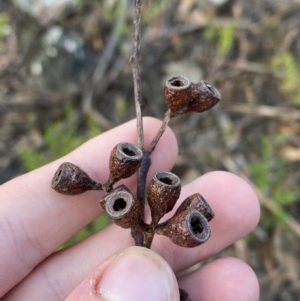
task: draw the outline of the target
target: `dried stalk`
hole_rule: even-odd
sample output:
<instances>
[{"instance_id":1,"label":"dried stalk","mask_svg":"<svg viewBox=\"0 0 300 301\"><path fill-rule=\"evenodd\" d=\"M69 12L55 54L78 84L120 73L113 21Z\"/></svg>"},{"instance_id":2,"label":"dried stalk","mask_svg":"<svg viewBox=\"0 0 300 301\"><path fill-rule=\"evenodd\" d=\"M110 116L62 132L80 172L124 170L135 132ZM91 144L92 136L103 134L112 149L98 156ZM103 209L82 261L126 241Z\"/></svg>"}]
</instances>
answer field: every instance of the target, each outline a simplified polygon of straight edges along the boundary
<instances>
[{"instance_id":1,"label":"dried stalk","mask_svg":"<svg viewBox=\"0 0 300 301\"><path fill-rule=\"evenodd\" d=\"M137 122L137 133L138 145L140 149L144 152L144 134L143 130L142 107L141 97L140 78L139 58L140 40L140 26L141 12L142 0L135 0L134 7L133 37L133 53L130 59L133 74L134 94L134 98L136 114ZM141 166L138 171L137 199L141 205L142 209L142 213L144 217L145 197L146 179L148 170L151 163L150 157L144 154ZM137 246L144 246L144 235L142 231L133 228L131 232Z\"/></svg>"},{"instance_id":2,"label":"dried stalk","mask_svg":"<svg viewBox=\"0 0 300 301\"><path fill-rule=\"evenodd\" d=\"M141 97L140 78L139 58L140 40L140 26L141 10L142 0L135 0L135 10L133 28L134 28L133 41L133 53L130 59L130 61L132 68L133 75L134 91L134 95L135 107L136 111L137 123L138 145L143 152L144 150L144 136L143 132L142 109Z\"/></svg>"},{"instance_id":3,"label":"dried stalk","mask_svg":"<svg viewBox=\"0 0 300 301\"><path fill-rule=\"evenodd\" d=\"M164 132L170 121L171 117L171 112L172 111L168 110L165 115L163 122L157 134L151 143L151 144L149 148L147 151L149 154L150 155L154 150L157 144Z\"/></svg>"}]
</instances>

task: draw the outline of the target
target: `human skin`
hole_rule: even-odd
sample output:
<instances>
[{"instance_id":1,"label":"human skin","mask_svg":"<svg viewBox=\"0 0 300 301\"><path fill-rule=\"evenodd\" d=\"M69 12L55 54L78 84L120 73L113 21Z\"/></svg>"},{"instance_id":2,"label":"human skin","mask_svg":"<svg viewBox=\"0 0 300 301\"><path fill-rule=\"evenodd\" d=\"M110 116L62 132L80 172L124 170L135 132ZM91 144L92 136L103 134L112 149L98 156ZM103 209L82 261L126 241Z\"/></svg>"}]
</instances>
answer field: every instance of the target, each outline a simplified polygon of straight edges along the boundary
<instances>
[{"instance_id":1,"label":"human skin","mask_svg":"<svg viewBox=\"0 0 300 301\"><path fill-rule=\"evenodd\" d=\"M214 211L215 217L211 222L211 238L204 244L196 248L184 248L174 245L168 238L156 235L153 242L152 251L144 248L134 247L130 232L113 225L108 227L76 245L58 252L54 251L73 235L103 212L98 200L103 196L103 192L91 191L75 196L70 196L59 194L51 188L50 184L55 171L62 162L71 162L79 166L88 173L90 177L102 183L109 179L108 161L110 152L117 143L122 142L136 143L136 121L132 120L91 140L64 157L43 167L12 180L0 186L0 297L2 301L15 300L21 301L50 300L125 300L162 300L179 301L178 286L188 291L192 301L209 300L248 300L254 301L259 299L259 288L256 276L248 265L235 258L224 258L213 261L193 272L178 279L178 285L174 274L184 270L218 252L251 232L258 223L260 211L256 195L247 183L233 174L221 171L210 172L183 187L177 207L188 195L198 192L204 196ZM178 150L176 138L168 127L152 155L152 162L147 179L148 183L155 172L162 170L170 170L176 159ZM150 144L162 122L153 118L144 118L145 141L146 146ZM136 191L136 176L119 182L128 186L132 191Z\"/></svg>"}]
</instances>

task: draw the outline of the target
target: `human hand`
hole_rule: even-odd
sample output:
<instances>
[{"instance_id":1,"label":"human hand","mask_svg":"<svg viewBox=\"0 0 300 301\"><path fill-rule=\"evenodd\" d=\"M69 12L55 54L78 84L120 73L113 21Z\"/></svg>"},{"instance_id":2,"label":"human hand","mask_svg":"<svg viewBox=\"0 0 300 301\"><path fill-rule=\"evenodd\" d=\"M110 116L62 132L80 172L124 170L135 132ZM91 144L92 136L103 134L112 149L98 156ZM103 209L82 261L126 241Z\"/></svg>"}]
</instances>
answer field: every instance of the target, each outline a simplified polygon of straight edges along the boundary
<instances>
[{"instance_id":1,"label":"human hand","mask_svg":"<svg viewBox=\"0 0 300 301\"><path fill-rule=\"evenodd\" d=\"M53 175L60 164L66 161L71 162L81 167L94 179L102 183L108 179L108 163L110 152L118 142L136 142L136 121L131 121L89 141L65 157L4 184L0 188L0 297L2 301L71 300L120 300L124 301L131 300L157 301L162 300L178 301L178 285L188 292L192 301L209 300L233 300L254 301L259 299L259 291L257 279L250 267L238 259L226 258L216 260L191 273L176 280L174 274L179 272L216 253L249 233L257 224L259 217L259 206L256 196L248 184L233 174L218 171L209 173L197 179L183 188L178 204L192 193L201 192L212 208L216 217L210 222L212 237L202 246L190 249L174 245L168 238L156 234L152 246L152 251L144 248L136 247L128 248L134 243L129 231L119 228L113 224L76 245L58 252L54 251L79 230L103 212L97 201L101 198L103 192L91 191L75 196L60 195L51 188L50 183ZM177 147L176 138L168 128L152 155L152 164L148 176L148 182L157 170L170 170L174 163L177 155ZM145 142L148 146L162 122L152 118L144 118ZM123 181L133 192L136 187L135 176Z\"/></svg>"}]
</instances>

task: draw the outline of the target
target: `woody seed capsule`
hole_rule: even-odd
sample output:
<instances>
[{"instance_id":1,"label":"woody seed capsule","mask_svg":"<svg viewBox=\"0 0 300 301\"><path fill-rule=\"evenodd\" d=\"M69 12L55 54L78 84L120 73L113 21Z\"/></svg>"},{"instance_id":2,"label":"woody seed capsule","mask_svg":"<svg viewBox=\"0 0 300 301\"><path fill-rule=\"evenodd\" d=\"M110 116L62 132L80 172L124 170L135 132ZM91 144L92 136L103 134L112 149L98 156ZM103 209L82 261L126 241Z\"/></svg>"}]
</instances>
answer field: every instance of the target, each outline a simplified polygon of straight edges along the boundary
<instances>
[{"instance_id":1,"label":"woody seed capsule","mask_svg":"<svg viewBox=\"0 0 300 301\"><path fill-rule=\"evenodd\" d=\"M207 220L198 210L193 209L191 210L187 210L177 213L170 219L165 222L166 223L159 224L155 230L156 233L169 237L172 241L174 243L180 246L192 248L200 245L206 242L209 238L211 233L209 224Z\"/></svg>"},{"instance_id":2,"label":"woody seed capsule","mask_svg":"<svg viewBox=\"0 0 300 301\"><path fill-rule=\"evenodd\" d=\"M101 184L93 180L79 167L73 164L68 162L63 162L59 167L54 175L52 180L51 187L58 192L64 194L71 195L75 195L80 194L88 190L101 190L103 189Z\"/></svg>"},{"instance_id":3,"label":"woody seed capsule","mask_svg":"<svg viewBox=\"0 0 300 301\"><path fill-rule=\"evenodd\" d=\"M191 195L185 199L182 203L178 208L176 212L177 213L187 210L195 209L198 211L209 221L214 217L214 213L209 205L203 197L198 193Z\"/></svg>"},{"instance_id":4,"label":"woody seed capsule","mask_svg":"<svg viewBox=\"0 0 300 301\"><path fill-rule=\"evenodd\" d=\"M101 199L100 203L103 208L107 213L112 220L119 226L126 229L129 228L143 230L145 225L142 219L142 210L139 202L133 196L125 185L121 185L110 192Z\"/></svg>"},{"instance_id":5,"label":"woody seed capsule","mask_svg":"<svg viewBox=\"0 0 300 301\"><path fill-rule=\"evenodd\" d=\"M148 201L149 205L151 209L152 220L152 224L157 224L158 222L164 215L172 210L174 206L180 195L181 190L181 186L180 179L174 174L170 172L166 171L160 171L155 174L152 179L147 191Z\"/></svg>"},{"instance_id":6,"label":"woody seed capsule","mask_svg":"<svg viewBox=\"0 0 300 301\"><path fill-rule=\"evenodd\" d=\"M185 77L181 76L177 76L172 78L167 81L164 87L164 94L167 105L171 112L171 117L178 116L188 112L202 112L208 110L218 103L221 98L220 94L217 89L207 82L203 81L197 84L192 83Z\"/></svg>"},{"instance_id":7,"label":"woody seed capsule","mask_svg":"<svg viewBox=\"0 0 300 301\"><path fill-rule=\"evenodd\" d=\"M130 143L120 143L115 146L112 151L110 156L109 165L110 173L109 184L112 185L121 179L128 178L136 172L140 165L142 160L143 154L142 150L136 146Z\"/></svg>"}]
</instances>

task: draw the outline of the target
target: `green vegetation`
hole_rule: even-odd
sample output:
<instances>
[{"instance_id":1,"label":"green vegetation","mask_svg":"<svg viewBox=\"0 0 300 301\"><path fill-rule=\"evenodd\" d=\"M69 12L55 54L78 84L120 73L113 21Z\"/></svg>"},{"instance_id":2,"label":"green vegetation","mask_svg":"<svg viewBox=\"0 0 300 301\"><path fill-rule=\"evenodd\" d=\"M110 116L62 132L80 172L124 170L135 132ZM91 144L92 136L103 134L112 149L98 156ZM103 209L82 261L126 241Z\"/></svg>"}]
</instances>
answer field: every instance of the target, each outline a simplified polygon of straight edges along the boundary
<instances>
[{"instance_id":1,"label":"green vegetation","mask_svg":"<svg viewBox=\"0 0 300 301\"><path fill-rule=\"evenodd\" d=\"M218 55L222 56L226 56L232 48L235 36L236 31L236 27L235 23L232 22L222 26L212 23L210 24L205 31L204 35L206 39L217 44L216 48L217 50Z\"/></svg>"},{"instance_id":2,"label":"green vegetation","mask_svg":"<svg viewBox=\"0 0 300 301\"><path fill-rule=\"evenodd\" d=\"M7 14L1 13L0 14L0 48L4 38L5 37L9 30L9 18Z\"/></svg>"},{"instance_id":3,"label":"green vegetation","mask_svg":"<svg viewBox=\"0 0 300 301\"><path fill-rule=\"evenodd\" d=\"M261 140L261 154L260 158L248 166L253 183L271 199L275 202L278 208L272 216L269 212L263 210L262 214L263 218L261 220L262 225L266 230L271 231L279 222L283 227L285 223L285 212L289 206L297 202L300 193L300 189L297 187L291 187L287 180L287 176L289 167L289 163L276 152L285 142L280 135L277 138L273 143L270 138L264 137Z\"/></svg>"},{"instance_id":4,"label":"green vegetation","mask_svg":"<svg viewBox=\"0 0 300 301\"><path fill-rule=\"evenodd\" d=\"M297 66L297 63L293 55L288 51L280 53L273 56L271 60L271 68L275 75L280 78L279 85L281 92L287 95L287 99L290 99L293 104L300 104L300 86L299 84L300 72Z\"/></svg>"}]
</instances>

